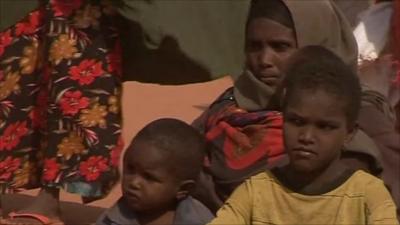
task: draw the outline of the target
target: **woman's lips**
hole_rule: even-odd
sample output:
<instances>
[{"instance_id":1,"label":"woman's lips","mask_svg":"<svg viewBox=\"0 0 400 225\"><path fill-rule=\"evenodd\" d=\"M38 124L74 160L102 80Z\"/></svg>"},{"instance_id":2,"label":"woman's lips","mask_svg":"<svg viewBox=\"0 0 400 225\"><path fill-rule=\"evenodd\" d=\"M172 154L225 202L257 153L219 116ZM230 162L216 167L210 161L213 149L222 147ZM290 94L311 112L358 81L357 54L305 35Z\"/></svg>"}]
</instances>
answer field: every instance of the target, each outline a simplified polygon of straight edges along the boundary
<instances>
[{"instance_id":1,"label":"woman's lips","mask_svg":"<svg viewBox=\"0 0 400 225\"><path fill-rule=\"evenodd\" d=\"M261 76L260 79L262 82L270 85L275 85L279 82L279 78L280 77L271 75L269 76Z\"/></svg>"}]
</instances>

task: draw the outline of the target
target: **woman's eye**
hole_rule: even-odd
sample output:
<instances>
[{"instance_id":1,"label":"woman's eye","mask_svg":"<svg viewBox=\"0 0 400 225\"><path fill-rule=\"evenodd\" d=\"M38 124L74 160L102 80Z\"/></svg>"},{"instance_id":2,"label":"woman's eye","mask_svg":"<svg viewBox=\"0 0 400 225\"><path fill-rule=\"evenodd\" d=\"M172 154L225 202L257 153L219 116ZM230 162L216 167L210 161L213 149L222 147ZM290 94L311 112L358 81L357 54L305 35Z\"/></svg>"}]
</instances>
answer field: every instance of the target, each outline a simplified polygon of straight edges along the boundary
<instances>
[{"instance_id":1,"label":"woman's eye","mask_svg":"<svg viewBox=\"0 0 400 225\"><path fill-rule=\"evenodd\" d=\"M280 52L284 52L291 48L291 45L287 43L279 42L275 43L271 46L276 50L274 51Z\"/></svg>"}]
</instances>

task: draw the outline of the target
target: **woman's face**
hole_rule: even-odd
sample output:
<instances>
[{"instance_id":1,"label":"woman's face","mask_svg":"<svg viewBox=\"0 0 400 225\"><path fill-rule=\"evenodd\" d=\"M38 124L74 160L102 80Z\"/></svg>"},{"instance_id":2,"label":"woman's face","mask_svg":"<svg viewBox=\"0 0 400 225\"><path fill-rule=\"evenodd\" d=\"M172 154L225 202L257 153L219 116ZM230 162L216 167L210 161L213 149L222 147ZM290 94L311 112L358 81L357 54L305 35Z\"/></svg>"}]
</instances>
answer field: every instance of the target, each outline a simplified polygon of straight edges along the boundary
<instances>
[{"instance_id":1,"label":"woman's face","mask_svg":"<svg viewBox=\"0 0 400 225\"><path fill-rule=\"evenodd\" d=\"M254 75L258 79L272 88L276 88L282 79L282 67L288 58L297 48L295 35L293 30L281 24L270 19L264 18L254 18L248 25L247 29L245 46L246 60L246 66Z\"/></svg>"}]
</instances>

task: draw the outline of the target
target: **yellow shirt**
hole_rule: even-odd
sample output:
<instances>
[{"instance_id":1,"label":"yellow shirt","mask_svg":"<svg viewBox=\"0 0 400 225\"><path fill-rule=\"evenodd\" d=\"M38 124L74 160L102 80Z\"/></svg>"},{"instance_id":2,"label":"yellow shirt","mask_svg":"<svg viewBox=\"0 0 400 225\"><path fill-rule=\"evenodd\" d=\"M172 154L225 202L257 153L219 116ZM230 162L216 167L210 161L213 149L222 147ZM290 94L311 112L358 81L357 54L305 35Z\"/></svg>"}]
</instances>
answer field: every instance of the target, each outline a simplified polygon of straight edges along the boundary
<instances>
[{"instance_id":1,"label":"yellow shirt","mask_svg":"<svg viewBox=\"0 0 400 225\"><path fill-rule=\"evenodd\" d=\"M381 224L389 225L400 224L396 218L396 208L390 195L382 181L362 171L357 171L346 181L342 185L331 191L321 195L305 195L293 192L285 187L269 172L264 172L252 177L236 189L221 209L217 212L217 217L209 224L218 225L251 224L267 224L276 225L281 224L292 225L296 224L319 225L326 225L328 224L337 225L341 224L346 225Z\"/></svg>"}]
</instances>

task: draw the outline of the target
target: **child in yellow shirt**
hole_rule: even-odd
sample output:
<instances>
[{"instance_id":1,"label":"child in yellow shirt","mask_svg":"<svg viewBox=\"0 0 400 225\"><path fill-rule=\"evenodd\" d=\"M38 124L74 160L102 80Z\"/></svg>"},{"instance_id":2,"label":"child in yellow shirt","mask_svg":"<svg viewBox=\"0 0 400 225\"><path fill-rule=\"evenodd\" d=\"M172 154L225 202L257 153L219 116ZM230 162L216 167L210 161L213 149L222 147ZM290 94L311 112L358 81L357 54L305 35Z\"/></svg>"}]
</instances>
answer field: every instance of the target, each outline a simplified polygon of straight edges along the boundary
<instances>
[{"instance_id":1,"label":"child in yellow shirt","mask_svg":"<svg viewBox=\"0 0 400 225\"><path fill-rule=\"evenodd\" d=\"M288 61L286 68L286 76L282 85L282 97L284 121L284 145L291 161L287 166L264 172L250 178L237 189L218 212L216 217L210 224L332 224L398 224L396 217L396 208L390 195L382 181L360 170L356 171L350 169L339 160L343 145L351 139L356 129L356 123L361 101L361 89L357 77L345 63L333 53L323 47L315 46L309 46L298 50Z\"/></svg>"}]
</instances>

